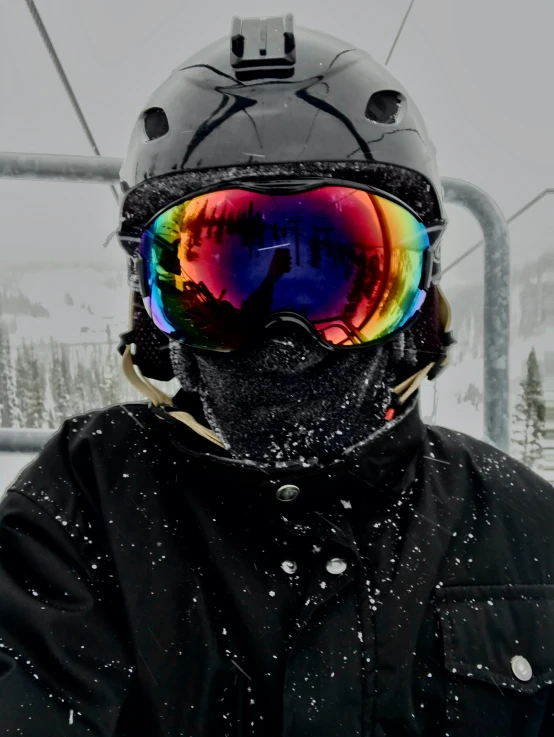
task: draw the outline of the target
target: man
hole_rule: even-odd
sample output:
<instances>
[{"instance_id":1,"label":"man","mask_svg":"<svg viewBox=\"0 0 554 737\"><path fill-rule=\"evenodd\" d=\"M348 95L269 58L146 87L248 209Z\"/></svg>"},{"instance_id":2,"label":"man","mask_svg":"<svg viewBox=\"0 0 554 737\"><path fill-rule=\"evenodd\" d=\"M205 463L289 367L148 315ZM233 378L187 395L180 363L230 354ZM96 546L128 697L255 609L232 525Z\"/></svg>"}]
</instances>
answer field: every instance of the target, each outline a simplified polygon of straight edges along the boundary
<instances>
[{"instance_id":1,"label":"man","mask_svg":"<svg viewBox=\"0 0 554 737\"><path fill-rule=\"evenodd\" d=\"M433 147L408 92L366 54L330 36L298 28L287 18L234 20L232 34L187 61L155 92L137 122L122 172L121 243L129 256L133 326L121 341L126 375L149 399L70 418L13 485L0 508L0 709L3 735L69 735L174 737L343 737L424 736L550 737L554 732L554 494L551 486L505 454L463 434L421 423L416 388L446 365L450 338L448 305L440 290L440 240L445 224ZM167 380L175 375L182 390L172 399L144 378Z\"/></svg>"}]
</instances>

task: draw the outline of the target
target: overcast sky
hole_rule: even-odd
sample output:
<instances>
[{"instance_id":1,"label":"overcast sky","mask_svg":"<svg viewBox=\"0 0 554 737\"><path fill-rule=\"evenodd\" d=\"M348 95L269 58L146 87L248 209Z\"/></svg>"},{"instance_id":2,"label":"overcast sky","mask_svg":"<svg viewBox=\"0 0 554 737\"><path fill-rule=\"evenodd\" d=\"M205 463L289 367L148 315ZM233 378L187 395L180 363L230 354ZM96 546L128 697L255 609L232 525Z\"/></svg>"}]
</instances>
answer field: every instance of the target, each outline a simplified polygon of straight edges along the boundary
<instances>
[{"instance_id":1,"label":"overcast sky","mask_svg":"<svg viewBox=\"0 0 554 737\"><path fill-rule=\"evenodd\" d=\"M440 174L469 180L490 192L508 216L544 188L554 186L554 98L552 94L554 6L553 0L528 0L524 3L501 0L416 0L389 66L418 103L438 150ZM272 15L294 11L297 23L325 30L363 48L381 62L385 60L410 0L248 0L195 2L183 0L35 0L103 155L123 157L134 121L151 92L190 54L215 38L228 34L232 15ZM7 151L90 154L90 150L23 0L0 0L0 43L1 77L0 148ZM117 208L109 189L100 185L78 185L0 180L0 215L3 233L0 243L0 258L98 258L102 255L101 243L117 222ZM480 238L478 226L458 208L450 208L451 229L443 251L445 265ZM531 251L541 247L538 234L552 233L550 206L537 208L529 221ZM456 271L457 279L474 277L483 258L477 255ZM113 259L124 260L114 241L109 251ZM520 243L513 259L520 261L522 250Z\"/></svg>"}]
</instances>

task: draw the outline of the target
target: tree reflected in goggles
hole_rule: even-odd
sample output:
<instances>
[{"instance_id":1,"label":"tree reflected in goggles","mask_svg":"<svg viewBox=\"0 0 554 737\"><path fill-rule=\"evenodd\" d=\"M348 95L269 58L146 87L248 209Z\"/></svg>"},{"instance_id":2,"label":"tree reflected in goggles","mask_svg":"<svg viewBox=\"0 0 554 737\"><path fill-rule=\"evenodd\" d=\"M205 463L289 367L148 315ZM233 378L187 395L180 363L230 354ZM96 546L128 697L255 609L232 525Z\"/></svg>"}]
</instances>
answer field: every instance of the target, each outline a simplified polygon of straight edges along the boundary
<instances>
[{"instance_id":1,"label":"tree reflected in goggles","mask_svg":"<svg viewBox=\"0 0 554 737\"><path fill-rule=\"evenodd\" d=\"M361 346L390 336L405 326L420 308L425 297L430 267L430 231L404 206L370 191L332 185L289 194L270 194L239 188L213 191L176 204L156 217L143 233L139 250L143 265L143 298L156 326L171 337L198 348L227 351L237 349L249 341L276 315L288 315L311 327L325 345L335 347Z\"/></svg>"}]
</instances>

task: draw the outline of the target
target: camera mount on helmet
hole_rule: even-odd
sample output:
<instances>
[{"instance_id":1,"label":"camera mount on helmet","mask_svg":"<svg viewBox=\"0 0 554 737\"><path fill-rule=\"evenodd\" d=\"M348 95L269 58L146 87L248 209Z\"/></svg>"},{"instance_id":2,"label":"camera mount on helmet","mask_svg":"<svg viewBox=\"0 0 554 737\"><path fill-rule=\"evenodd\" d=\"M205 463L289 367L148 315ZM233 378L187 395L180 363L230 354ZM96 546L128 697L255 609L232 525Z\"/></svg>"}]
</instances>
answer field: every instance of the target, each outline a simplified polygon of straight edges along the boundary
<instances>
[{"instance_id":1,"label":"camera mount on helmet","mask_svg":"<svg viewBox=\"0 0 554 737\"><path fill-rule=\"evenodd\" d=\"M256 18L241 19L235 16L232 21L231 40L231 65L238 79L251 79L267 77L285 78L293 75L292 68L296 61L296 41L294 33L294 19L292 14L288 14L282 17Z\"/></svg>"}]
</instances>

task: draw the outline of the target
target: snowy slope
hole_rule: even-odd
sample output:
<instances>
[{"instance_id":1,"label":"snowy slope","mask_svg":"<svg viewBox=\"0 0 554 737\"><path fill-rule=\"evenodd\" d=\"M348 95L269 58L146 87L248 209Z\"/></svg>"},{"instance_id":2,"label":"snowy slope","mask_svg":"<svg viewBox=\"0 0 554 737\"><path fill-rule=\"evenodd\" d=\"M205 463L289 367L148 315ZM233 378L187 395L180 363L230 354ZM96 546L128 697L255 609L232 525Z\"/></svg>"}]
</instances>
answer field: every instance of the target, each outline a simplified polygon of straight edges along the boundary
<instances>
[{"instance_id":1,"label":"snowy slope","mask_svg":"<svg viewBox=\"0 0 554 737\"><path fill-rule=\"evenodd\" d=\"M60 342L72 344L87 342L107 342L106 329L108 325L114 338L125 329L128 309L128 291L125 272L114 269L107 270L53 266L48 267L4 272L0 281L0 301L3 289L9 294L18 291L31 302L44 308L48 316L40 317L24 314L4 313L3 317L8 320L12 341L17 345L23 340L36 343L47 342L52 338Z\"/></svg>"}]
</instances>

